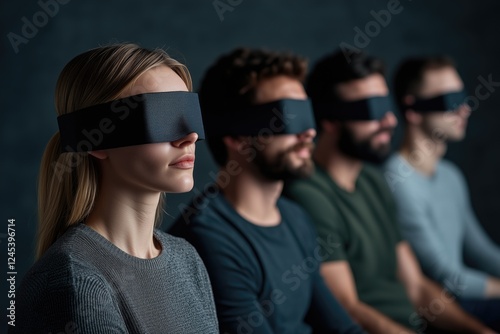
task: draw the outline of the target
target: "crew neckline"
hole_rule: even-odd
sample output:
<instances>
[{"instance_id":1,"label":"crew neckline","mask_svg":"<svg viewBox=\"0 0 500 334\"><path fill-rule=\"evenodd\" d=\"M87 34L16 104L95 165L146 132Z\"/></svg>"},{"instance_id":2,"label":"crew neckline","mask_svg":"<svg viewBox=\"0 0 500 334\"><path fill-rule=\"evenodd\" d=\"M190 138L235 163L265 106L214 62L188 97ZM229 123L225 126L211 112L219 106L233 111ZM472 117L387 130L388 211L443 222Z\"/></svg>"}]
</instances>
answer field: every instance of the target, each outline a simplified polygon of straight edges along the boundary
<instances>
[{"instance_id":1,"label":"crew neckline","mask_svg":"<svg viewBox=\"0 0 500 334\"><path fill-rule=\"evenodd\" d=\"M220 193L221 201L222 205L232 213L239 217L240 220L246 224L247 224L258 229L267 230L271 230L280 229L283 224L283 209L282 211L279 204L280 198L278 198L278 200L276 204L277 207L280 212L280 216L281 218L278 224L270 226L265 226L256 224L250 221L241 215L231 204L227 199L223 193L222 192Z\"/></svg>"},{"instance_id":2,"label":"crew neckline","mask_svg":"<svg viewBox=\"0 0 500 334\"><path fill-rule=\"evenodd\" d=\"M326 179L329 184L347 196L352 196L350 197L358 196L360 186L359 181L361 177L365 172L365 165L363 165L361 169L355 182L355 190L353 191L349 191L339 186L335 181L323 167L318 164L315 164L315 168L319 171L324 179Z\"/></svg>"},{"instance_id":3,"label":"crew neckline","mask_svg":"<svg viewBox=\"0 0 500 334\"><path fill-rule=\"evenodd\" d=\"M74 228L82 233L100 248L120 260L137 268L148 269L153 269L163 267L166 265L166 261L168 257L168 245L166 240L158 229L154 229L153 233L154 237L160 243L161 247L160 253L156 257L148 259L140 258L129 254L118 247L96 231L82 222L75 226Z\"/></svg>"},{"instance_id":4,"label":"crew neckline","mask_svg":"<svg viewBox=\"0 0 500 334\"><path fill-rule=\"evenodd\" d=\"M441 167L441 161L437 161L434 172L432 175L427 175L423 173L412 165L411 164L401 153L397 152L394 157L396 161L396 162L401 161L415 173L419 178L431 183L438 178L437 177L437 176Z\"/></svg>"}]
</instances>

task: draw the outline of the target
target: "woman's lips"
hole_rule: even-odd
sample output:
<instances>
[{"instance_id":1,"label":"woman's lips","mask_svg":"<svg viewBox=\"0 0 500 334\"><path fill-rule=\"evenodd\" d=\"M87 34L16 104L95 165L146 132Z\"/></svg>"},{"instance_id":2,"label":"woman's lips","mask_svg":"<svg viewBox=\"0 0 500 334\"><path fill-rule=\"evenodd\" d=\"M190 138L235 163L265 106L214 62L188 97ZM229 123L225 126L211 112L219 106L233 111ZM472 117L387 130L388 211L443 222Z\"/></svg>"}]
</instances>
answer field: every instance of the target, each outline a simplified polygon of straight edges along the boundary
<instances>
[{"instance_id":1,"label":"woman's lips","mask_svg":"<svg viewBox=\"0 0 500 334\"><path fill-rule=\"evenodd\" d=\"M194 167L195 158L194 155L189 154L189 155L182 156L182 157L173 162L174 163L169 164L169 166L177 168L186 169L190 169Z\"/></svg>"}]
</instances>

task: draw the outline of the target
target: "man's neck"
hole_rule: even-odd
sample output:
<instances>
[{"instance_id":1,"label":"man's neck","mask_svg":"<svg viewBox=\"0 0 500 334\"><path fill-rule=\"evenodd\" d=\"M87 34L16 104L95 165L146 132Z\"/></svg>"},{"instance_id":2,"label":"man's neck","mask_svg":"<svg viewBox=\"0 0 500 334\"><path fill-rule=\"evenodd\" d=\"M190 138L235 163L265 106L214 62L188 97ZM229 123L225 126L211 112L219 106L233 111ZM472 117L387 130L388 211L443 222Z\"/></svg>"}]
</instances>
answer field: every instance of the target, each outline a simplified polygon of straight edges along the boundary
<instances>
[{"instance_id":1,"label":"man's neck","mask_svg":"<svg viewBox=\"0 0 500 334\"><path fill-rule=\"evenodd\" d=\"M241 173L232 176L226 187L222 188L225 197L239 214L248 221L259 226L277 226L281 221L281 216L276 204L281 194L283 186L283 181L274 181L268 180L263 177L256 171L251 171L247 168L243 168ZM225 171L223 167L219 175Z\"/></svg>"},{"instance_id":2,"label":"man's neck","mask_svg":"<svg viewBox=\"0 0 500 334\"><path fill-rule=\"evenodd\" d=\"M339 151L336 147L332 147L332 140L321 135L317 143L313 158L316 163L325 170L338 186L350 192L354 192L356 189L356 182L363 165L363 161L348 156Z\"/></svg>"},{"instance_id":3,"label":"man's neck","mask_svg":"<svg viewBox=\"0 0 500 334\"><path fill-rule=\"evenodd\" d=\"M432 176L435 172L437 164L446 152L447 146L446 142L441 140L434 140L431 138L419 128L407 129L401 148L399 152L404 159L416 170L425 175Z\"/></svg>"}]
</instances>

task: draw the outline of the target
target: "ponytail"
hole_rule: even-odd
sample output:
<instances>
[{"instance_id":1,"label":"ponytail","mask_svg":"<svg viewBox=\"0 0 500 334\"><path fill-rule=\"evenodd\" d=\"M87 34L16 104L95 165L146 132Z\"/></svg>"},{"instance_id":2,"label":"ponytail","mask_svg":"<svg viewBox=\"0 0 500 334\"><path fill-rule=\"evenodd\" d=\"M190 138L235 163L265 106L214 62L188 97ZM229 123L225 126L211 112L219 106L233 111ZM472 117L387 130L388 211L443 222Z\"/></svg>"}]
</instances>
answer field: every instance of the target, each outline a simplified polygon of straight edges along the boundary
<instances>
[{"instance_id":1,"label":"ponytail","mask_svg":"<svg viewBox=\"0 0 500 334\"><path fill-rule=\"evenodd\" d=\"M38 195L39 228L38 233L37 258L41 257L45 252L69 226L85 219L89 214L96 197L98 172L95 163L87 153L68 153L60 154L60 136L58 131L50 140L46 148L42 159L39 176Z\"/></svg>"}]
</instances>

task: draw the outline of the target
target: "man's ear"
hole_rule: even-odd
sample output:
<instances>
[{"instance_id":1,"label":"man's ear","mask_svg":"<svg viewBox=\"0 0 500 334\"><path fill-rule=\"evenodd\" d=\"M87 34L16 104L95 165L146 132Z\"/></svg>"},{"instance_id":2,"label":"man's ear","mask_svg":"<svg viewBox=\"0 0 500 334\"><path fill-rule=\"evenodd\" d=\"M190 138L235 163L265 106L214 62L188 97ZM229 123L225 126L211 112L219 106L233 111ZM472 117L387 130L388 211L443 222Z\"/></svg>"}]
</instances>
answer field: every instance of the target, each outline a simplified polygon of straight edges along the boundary
<instances>
[{"instance_id":1,"label":"man's ear","mask_svg":"<svg viewBox=\"0 0 500 334\"><path fill-rule=\"evenodd\" d=\"M88 154L93 156L94 157L98 159L103 160L109 157L106 150L97 150L95 151L89 151Z\"/></svg>"},{"instance_id":2,"label":"man's ear","mask_svg":"<svg viewBox=\"0 0 500 334\"><path fill-rule=\"evenodd\" d=\"M423 120L422 114L419 113L414 111L413 109L407 109L404 114L404 116L408 124L419 125L422 123L422 118Z\"/></svg>"},{"instance_id":3,"label":"man's ear","mask_svg":"<svg viewBox=\"0 0 500 334\"><path fill-rule=\"evenodd\" d=\"M405 120L406 118L407 123L417 125L421 124L422 120L422 115L419 113L415 112L415 110L410 108L405 110L404 114ZM405 95L402 100L403 104L403 105L410 106L414 104L416 99L415 96L411 95Z\"/></svg>"},{"instance_id":4,"label":"man's ear","mask_svg":"<svg viewBox=\"0 0 500 334\"><path fill-rule=\"evenodd\" d=\"M240 151L246 143L247 141L244 139L247 137L239 136L224 136L222 139L224 144L226 145L228 149L231 149L235 151Z\"/></svg>"},{"instance_id":5,"label":"man's ear","mask_svg":"<svg viewBox=\"0 0 500 334\"><path fill-rule=\"evenodd\" d=\"M334 134L338 132L338 122L333 121L324 119L319 122L321 122L320 124L323 132L330 134Z\"/></svg>"},{"instance_id":6,"label":"man's ear","mask_svg":"<svg viewBox=\"0 0 500 334\"><path fill-rule=\"evenodd\" d=\"M342 123L340 121L336 120L330 120L324 119L320 121L320 125L322 130L319 137L326 136L324 137L329 138L328 141L332 141L337 142L341 134ZM320 140L320 138L317 139Z\"/></svg>"},{"instance_id":7,"label":"man's ear","mask_svg":"<svg viewBox=\"0 0 500 334\"><path fill-rule=\"evenodd\" d=\"M415 96L411 95L405 95L402 99L403 104L407 106L410 106L414 104L416 99L415 100Z\"/></svg>"}]
</instances>

